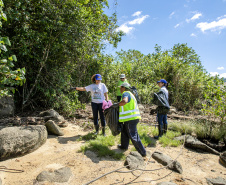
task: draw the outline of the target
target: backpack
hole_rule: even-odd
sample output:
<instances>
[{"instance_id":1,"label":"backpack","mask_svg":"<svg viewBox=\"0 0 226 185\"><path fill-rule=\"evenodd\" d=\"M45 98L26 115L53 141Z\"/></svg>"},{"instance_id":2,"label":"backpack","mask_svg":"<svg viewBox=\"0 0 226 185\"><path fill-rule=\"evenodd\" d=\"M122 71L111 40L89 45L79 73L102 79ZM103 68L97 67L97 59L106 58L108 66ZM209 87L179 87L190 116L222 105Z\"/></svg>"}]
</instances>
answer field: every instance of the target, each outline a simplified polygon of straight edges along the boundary
<instances>
[{"instance_id":1,"label":"backpack","mask_svg":"<svg viewBox=\"0 0 226 185\"><path fill-rule=\"evenodd\" d=\"M130 89L130 91L135 97L137 101L137 103L140 103L139 96L138 97L138 92L135 86L132 86Z\"/></svg>"}]
</instances>

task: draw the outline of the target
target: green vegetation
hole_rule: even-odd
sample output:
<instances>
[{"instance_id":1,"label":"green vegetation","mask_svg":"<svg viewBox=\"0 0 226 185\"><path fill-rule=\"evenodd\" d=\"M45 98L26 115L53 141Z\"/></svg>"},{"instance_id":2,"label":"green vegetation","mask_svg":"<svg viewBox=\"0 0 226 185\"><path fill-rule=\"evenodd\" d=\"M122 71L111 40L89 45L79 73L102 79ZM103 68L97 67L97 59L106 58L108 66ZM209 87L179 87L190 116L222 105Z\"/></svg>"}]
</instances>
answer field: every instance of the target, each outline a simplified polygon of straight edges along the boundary
<instances>
[{"instance_id":1,"label":"green vegetation","mask_svg":"<svg viewBox=\"0 0 226 185\"><path fill-rule=\"evenodd\" d=\"M202 139L210 139L214 141L223 141L224 137L226 137L226 125L219 126L221 125L207 120L196 120L194 121L182 121L184 122L178 121L174 121L169 124L169 129L173 131L178 132L182 134L192 134L196 136L197 138Z\"/></svg>"},{"instance_id":2,"label":"green vegetation","mask_svg":"<svg viewBox=\"0 0 226 185\"><path fill-rule=\"evenodd\" d=\"M86 144L82 146L81 147L79 151L84 153L88 150L95 152L100 157L109 156L115 159L119 159L120 160L125 159L125 155L121 152L117 152L113 150L110 149L110 147L116 145L116 141L120 140L119 139L119 136L115 137L112 135L108 133L110 133L108 129L107 132L107 136L105 137L101 135L96 136L94 133L90 133L86 135L81 137L79 140L85 140L86 142Z\"/></svg>"},{"instance_id":3,"label":"green vegetation","mask_svg":"<svg viewBox=\"0 0 226 185\"><path fill-rule=\"evenodd\" d=\"M144 146L147 147L151 145L153 141L151 139L149 135L150 131L151 130L153 129L149 127L151 126L139 124L138 125L137 129L141 140Z\"/></svg>"},{"instance_id":4,"label":"green vegetation","mask_svg":"<svg viewBox=\"0 0 226 185\"><path fill-rule=\"evenodd\" d=\"M10 93L15 93L15 86L22 86L25 81L25 68L19 69L21 68L19 68L15 70L13 68L15 64L13 63L16 62L17 62L17 57L10 52L8 51L7 46L11 46L11 43L8 37L2 37L2 33L1 32L0 39L0 87L0 98L4 96L9 96L12 94ZM7 21L7 17L5 13L3 11L3 7L4 5L2 0L0 0L0 26L2 30L2 20L5 21Z\"/></svg>"},{"instance_id":5,"label":"green vegetation","mask_svg":"<svg viewBox=\"0 0 226 185\"><path fill-rule=\"evenodd\" d=\"M166 134L159 138L159 143L164 147L177 147L184 143L181 141L174 140L174 138L185 134L196 135L197 138L202 139L208 138L214 141L222 141L226 135L226 124L222 127L217 126L216 124L214 128L213 126L210 132L209 127L210 122L206 121L205 122L195 120L197 121L174 121L169 123L169 129ZM91 150L101 157L106 156L110 156L115 159L124 159L125 157L124 153L119 153L114 150L110 150L111 147L120 143L120 135L115 137L110 134L110 130L107 128L107 135L108 136L104 137L100 135L97 136L92 133L86 134L88 135L82 136L79 140L83 140L87 143L81 147L80 152L86 152L87 150ZM153 138L153 136L158 135L158 129L144 124L138 124L138 127L137 127L140 138L145 147L155 146L156 142ZM135 147L131 147L130 151L136 151ZM132 145L131 140L129 145Z\"/></svg>"},{"instance_id":6,"label":"green vegetation","mask_svg":"<svg viewBox=\"0 0 226 185\"><path fill-rule=\"evenodd\" d=\"M214 121L218 119L219 122L220 120L220 126L222 126L225 124L226 120L226 102L225 104L226 98L226 86L222 81L218 81L217 78L215 83L212 81L207 85L206 90L204 94L205 100L203 104L203 109L202 109L205 115L207 115L209 119L213 118L214 120Z\"/></svg>"},{"instance_id":7,"label":"green vegetation","mask_svg":"<svg viewBox=\"0 0 226 185\"><path fill-rule=\"evenodd\" d=\"M182 134L192 134L192 132L196 129L194 129L195 127L189 122L182 122L184 123L173 121L175 122L170 122L169 128L170 126L170 130L174 131L179 132Z\"/></svg>"},{"instance_id":8,"label":"green vegetation","mask_svg":"<svg viewBox=\"0 0 226 185\"><path fill-rule=\"evenodd\" d=\"M67 0L63 1L57 0L44 0L40 1L32 0L4 0L5 6L4 12L8 15L8 21L4 23L1 33L11 38L12 46L8 53L15 53L19 59L17 62L16 67L26 66L26 84L19 91L16 98L17 107L22 109L40 106L43 107L51 107L60 110L65 113L74 111L74 108L80 107L80 102L78 102L78 93L68 95L67 90L72 86L83 86L89 84L91 76L95 73L102 73L99 69L102 62L102 50L106 42L108 42L116 47L123 34L115 31L116 25L116 15L108 16L104 13L103 9L108 6L107 0ZM83 99L87 101L87 95Z\"/></svg>"},{"instance_id":9,"label":"green vegetation","mask_svg":"<svg viewBox=\"0 0 226 185\"><path fill-rule=\"evenodd\" d=\"M85 86L91 83L90 79L93 74L100 73L103 77L103 81L106 85L109 91L109 98L116 102L116 86L120 73L125 73L130 84L138 89L141 103L151 105L154 92L158 91L156 81L162 78L166 79L169 83L169 96L170 105L174 106L177 110L186 112L194 110L201 110L208 118L211 124L208 124L208 135L212 135L213 128L218 128L226 124L226 106L225 102L226 96L225 86L223 80L218 77L211 77L203 67L198 54L190 47L184 43L179 43L166 50L162 50L161 46L155 45L155 52L145 55L136 50L130 50L126 51L122 50L114 55L108 55L104 54L106 43L110 43L116 48L124 33L120 32L116 32L117 24L116 26L117 18L115 13L109 16L104 13L104 8L108 7L108 0L44 0L40 1L32 0L4 0L4 10L2 0L0 0L0 14L1 34L7 37L0 37L0 49L1 53L0 64L0 96L8 95L10 91L15 91L15 86L21 85L15 93L14 97L16 105L17 111L34 109L40 107L44 109L51 108L55 109L65 116L72 117L78 108L84 108L84 103L90 102L90 94L86 92L69 91L71 86ZM191 132L185 124L180 132ZM148 139L145 139L146 145L148 145Z\"/></svg>"},{"instance_id":10,"label":"green vegetation","mask_svg":"<svg viewBox=\"0 0 226 185\"><path fill-rule=\"evenodd\" d=\"M86 144L81 147L79 151L84 153L88 150L95 152L100 157L109 156L115 159L121 159L119 160L125 159L125 157L124 153L120 152L116 152L115 150L112 150L109 148L120 143L120 135L119 135L115 137L114 136L110 134L110 130L108 128L107 130L107 136L105 137L101 135L96 136L94 133L90 133L86 135L81 137L78 141L84 140L85 142L86 140ZM140 136L140 138L145 147L149 146L152 144L153 144L151 139L149 135L150 129L150 127L146 125L138 124L138 132ZM136 150L134 149L136 148L132 147L131 151Z\"/></svg>"},{"instance_id":11,"label":"green vegetation","mask_svg":"<svg viewBox=\"0 0 226 185\"><path fill-rule=\"evenodd\" d=\"M162 144L163 147L169 146L176 147L182 144L182 142L180 141L174 140L174 138L181 135L181 133L179 132L167 131L167 133L161 137L159 139L159 143Z\"/></svg>"}]
</instances>

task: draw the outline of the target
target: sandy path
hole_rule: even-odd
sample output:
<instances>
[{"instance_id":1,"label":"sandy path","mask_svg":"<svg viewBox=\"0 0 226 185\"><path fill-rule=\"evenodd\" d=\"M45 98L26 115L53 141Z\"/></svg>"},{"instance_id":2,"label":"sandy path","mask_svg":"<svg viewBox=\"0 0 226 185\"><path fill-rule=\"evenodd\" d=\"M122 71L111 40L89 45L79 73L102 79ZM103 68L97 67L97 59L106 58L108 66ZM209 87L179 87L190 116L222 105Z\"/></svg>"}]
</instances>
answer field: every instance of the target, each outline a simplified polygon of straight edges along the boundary
<instances>
[{"instance_id":1,"label":"sandy path","mask_svg":"<svg viewBox=\"0 0 226 185\"><path fill-rule=\"evenodd\" d=\"M0 171L0 177L2 180L4 185L52 185L78 185L83 184L105 173L116 169L123 166L124 161L116 161L109 157L101 158L97 157L95 153L87 151L85 155L77 152L84 143L84 141L76 141L80 136L89 133L83 131L78 125L69 124L69 126L62 129L65 135L61 137L50 136L45 144L37 150L24 156L0 162L0 165L19 170L24 170L24 173L11 173ZM161 180L149 182L140 182L143 181L149 181L158 179L170 173L170 170L164 169L152 172L145 172L140 178L135 181L142 185L151 184L156 184L157 182L170 181L177 183L178 185L207 184L205 177L214 178L219 176L226 179L226 170L223 166L219 164L219 156L213 155L212 154L198 153L184 148L178 160L181 164L183 168L183 174L180 174L173 172L168 176ZM49 182L40 183L36 182L36 178L39 173L45 170L54 170L66 166L71 168L73 175L68 183L47 183ZM93 183L96 185L125 184L136 177L130 173L113 173L104 177ZM165 153L175 159L180 151L180 147L176 148L172 148L168 147L164 148L157 143L157 147L148 147L147 150L152 151L157 150ZM151 159L151 163L148 164L147 169L155 169L163 166ZM111 149L117 150L115 146ZM139 172L134 173L139 175Z\"/></svg>"}]
</instances>

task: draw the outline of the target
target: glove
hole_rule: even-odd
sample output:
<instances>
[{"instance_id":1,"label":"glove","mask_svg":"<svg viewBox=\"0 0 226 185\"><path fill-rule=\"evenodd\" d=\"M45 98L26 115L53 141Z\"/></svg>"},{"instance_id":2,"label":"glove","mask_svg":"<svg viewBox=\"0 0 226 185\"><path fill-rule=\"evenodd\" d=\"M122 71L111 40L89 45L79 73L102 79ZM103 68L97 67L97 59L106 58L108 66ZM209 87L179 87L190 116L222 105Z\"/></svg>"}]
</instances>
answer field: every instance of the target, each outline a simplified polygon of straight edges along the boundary
<instances>
[{"instance_id":1,"label":"glove","mask_svg":"<svg viewBox=\"0 0 226 185\"><path fill-rule=\"evenodd\" d=\"M76 90L76 87L71 87L70 90Z\"/></svg>"}]
</instances>

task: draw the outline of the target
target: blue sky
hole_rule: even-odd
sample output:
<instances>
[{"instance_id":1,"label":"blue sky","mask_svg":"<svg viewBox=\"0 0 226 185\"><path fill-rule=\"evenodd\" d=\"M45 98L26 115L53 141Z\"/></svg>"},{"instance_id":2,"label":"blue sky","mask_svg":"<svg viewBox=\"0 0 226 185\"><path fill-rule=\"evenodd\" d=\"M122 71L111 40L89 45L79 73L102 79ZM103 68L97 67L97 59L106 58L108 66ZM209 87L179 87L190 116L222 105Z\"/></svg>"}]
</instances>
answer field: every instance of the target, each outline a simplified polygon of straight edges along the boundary
<instances>
[{"instance_id":1,"label":"blue sky","mask_svg":"<svg viewBox=\"0 0 226 185\"><path fill-rule=\"evenodd\" d=\"M218 74L222 77L226 78L226 0L108 0L110 8L105 11L109 15L116 12L118 21L117 24L119 26L118 30L122 30L127 35L122 37L122 41L118 45L117 49L115 49L110 46L107 47L107 53L114 54L116 51L133 49L141 51L144 54L153 53L155 45L157 44L162 47L162 50L171 49L176 44L187 43L188 47L192 47L200 57L202 64L207 71L212 75Z\"/></svg>"}]
</instances>

